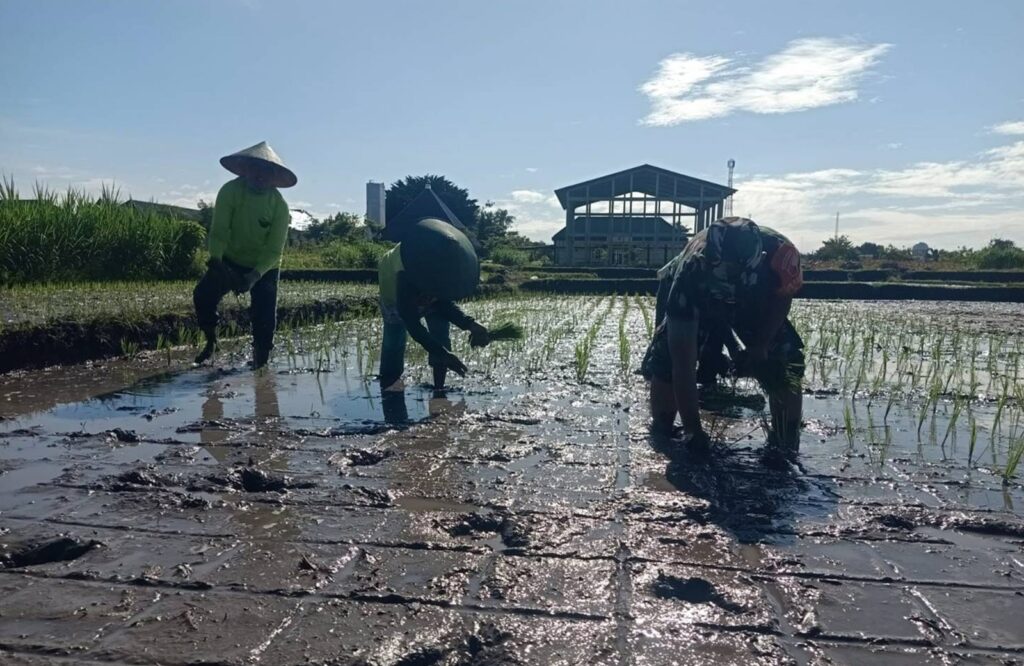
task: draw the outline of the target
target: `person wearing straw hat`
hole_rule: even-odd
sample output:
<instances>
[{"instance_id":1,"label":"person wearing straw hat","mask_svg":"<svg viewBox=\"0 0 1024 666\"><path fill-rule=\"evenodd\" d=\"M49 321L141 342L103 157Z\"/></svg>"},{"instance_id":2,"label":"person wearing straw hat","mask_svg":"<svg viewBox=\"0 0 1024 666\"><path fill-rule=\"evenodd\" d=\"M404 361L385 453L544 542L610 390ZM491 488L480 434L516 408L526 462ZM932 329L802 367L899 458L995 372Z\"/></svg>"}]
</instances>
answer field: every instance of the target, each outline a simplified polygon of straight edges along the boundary
<instances>
[{"instance_id":1,"label":"person wearing straw hat","mask_svg":"<svg viewBox=\"0 0 1024 666\"><path fill-rule=\"evenodd\" d=\"M265 141L220 159L221 165L239 177L222 186L217 196L208 241L209 253L208 270L194 289L193 298L199 326L206 338L206 345L194 361L199 365L209 359L217 349L218 304L228 292L251 294L250 312L253 340L253 367L259 369L267 364L272 347L276 324L276 310L279 268L290 220L289 208L277 188L293 187L297 182L297 177Z\"/></svg>"},{"instance_id":2,"label":"person wearing straw hat","mask_svg":"<svg viewBox=\"0 0 1024 666\"><path fill-rule=\"evenodd\" d=\"M464 377L467 370L465 364L451 351L450 324L470 333L470 344L475 347L486 346L490 341L488 330L460 309L454 301L472 295L479 282L480 270L477 255L469 238L452 224L434 217L425 217L414 222L404 231L400 242L381 258L378 268L381 310L384 323L380 367L380 384L384 391L401 391L407 333L428 352L428 361L433 371L434 389L443 389L449 369Z\"/></svg>"}]
</instances>

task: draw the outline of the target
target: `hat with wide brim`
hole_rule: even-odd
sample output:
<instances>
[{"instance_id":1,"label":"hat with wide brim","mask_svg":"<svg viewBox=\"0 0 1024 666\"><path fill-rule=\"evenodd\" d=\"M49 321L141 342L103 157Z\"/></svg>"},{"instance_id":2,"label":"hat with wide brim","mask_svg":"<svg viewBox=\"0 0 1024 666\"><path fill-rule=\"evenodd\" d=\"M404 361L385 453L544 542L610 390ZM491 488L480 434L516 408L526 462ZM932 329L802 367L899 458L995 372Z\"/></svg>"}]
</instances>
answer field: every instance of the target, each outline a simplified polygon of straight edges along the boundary
<instances>
[{"instance_id":1,"label":"hat with wide brim","mask_svg":"<svg viewBox=\"0 0 1024 666\"><path fill-rule=\"evenodd\" d=\"M264 141L245 149L221 158L220 162L223 167L236 175L246 178L261 176L263 181L272 187L285 188L294 186L297 182L297 176L283 164L282 160L270 146Z\"/></svg>"},{"instance_id":2,"label":"hat with wide brim","mask_svg":"<svg viewBox=\"0 0 1024 666\"><path fill-rule=\"evenodd\" d=\"M466 235L445 221L433 218L426 218L418 221L407 230L399 247L404 269L412 279L413 284L423 293L441 300L452 301L467 297L474 292L479 282L480 274L479 261L472 244Z\"/></svg>"}]
</instances>

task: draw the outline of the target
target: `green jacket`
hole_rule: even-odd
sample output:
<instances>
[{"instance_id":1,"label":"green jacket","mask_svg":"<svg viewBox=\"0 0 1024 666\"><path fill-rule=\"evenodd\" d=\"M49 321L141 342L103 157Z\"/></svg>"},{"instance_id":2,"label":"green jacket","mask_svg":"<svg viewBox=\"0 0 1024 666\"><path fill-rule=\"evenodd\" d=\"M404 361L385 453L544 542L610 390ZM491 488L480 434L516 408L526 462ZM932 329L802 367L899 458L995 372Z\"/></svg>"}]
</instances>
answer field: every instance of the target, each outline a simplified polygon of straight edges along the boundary
<instances>
[{"instance_id":1,"label":"green jacket","mask_svg":"<svg viewBox=\"0 0 1024 666\"><path fill-rule=\"evenodd\" d=\"M218 193L209 235L209 253L211 258L226 258L239 265L257 270L261 275L280 265L290 220L287 204L277 189L272 188L261 192L253 191L242 178L237 178L225 184Z\"/></svg>"},{"instance_id":2,"label":"green jacket","mask_svg":"<svg viewBox=\"0 0 1024 666\"><path fill-rule=\"evenodd\" d=\"M397 307L397 294L398 274L404 270L400 250L400 245L396 245L382 256L378 264L378 277L380 300L383 305Z\"/></svg>"}]
</instances>

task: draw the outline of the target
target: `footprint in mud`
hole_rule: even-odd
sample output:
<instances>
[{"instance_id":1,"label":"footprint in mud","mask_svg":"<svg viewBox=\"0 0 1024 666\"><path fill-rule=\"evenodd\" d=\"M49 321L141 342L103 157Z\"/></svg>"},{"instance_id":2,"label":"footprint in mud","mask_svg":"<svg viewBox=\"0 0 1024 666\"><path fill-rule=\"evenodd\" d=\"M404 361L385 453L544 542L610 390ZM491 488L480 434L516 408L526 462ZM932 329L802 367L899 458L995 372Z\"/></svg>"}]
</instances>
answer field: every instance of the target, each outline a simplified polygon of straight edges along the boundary
<instances>
[{"instance_id":1,"label":"footprint in mud","mask_svg":"<svg viewBox=\"0 0 1024 666\"><path fill-rule=\"evenodd\" d=\"M379 451L374 451L362 449L354 449L338 454L332 458L331 462L341 467L347 467L370 466L378 464L393 455L393 452L389 450Z\"/></svg>"},{"instance_id":2,"label":"footprint in mud","mask_svg":"<svg viewBox=\"0 0 1024 666\"><path fill-rule=\"evenodd\" d=\"M440 646L432 645L421 647L403 656L395 662L395 666L471 666L481 664L493 666L510 666L522 664L522 660L517 655L517 651L513 645L512 635L488 624L480 627L465 636L451 636L446 645Z\"/></svg>"},{"instance_id":3,"label":"footprint in mud","mask_svg":"<svg viewBox=\"0 0 1024 666\"><path fill-rule=\"evenodd\" d=\"M457 518L454 522L439 526L453 536L477 536L493 534L500 535L503 544L509 548L526 548L529 544L528 528L507 515L496 513L470 513Z\"/></svg>"},{"instance_id":4,"label":"footprint in mud","mask_svg":"<svg viewBox=\"0 0 1024 666\"><path fill-rule=\"evenodd\" d=\"M666 599L676 599L692 603L710 603L731 613L743 613L746 608L727 599L707 580L697 577L681 578L669 575L659 571L658 578L652 585L652 591L656 596Z\"/></svg>"},{"instance_id":5,"label":"footprint in mud","mask_svg":"<svg viewBox=\"0 0 1024 666\"><path fill-rule=\"evenodd\" d=\"M15 547L11 552L0 556L0 568L16 568L34 566L51 563L75 560L95 548L104 545L100 542L93 540L84 541L74 537L63 536L48 540L25 542Z\"/></svg>"},{"instance_id":6,"label":"footprint in mud","mask_svg":"<svg viewBox=\"0 0 1024 666\"><path fill-rule=\"evenodd\" d=\"M240 469L234 469L224 475L210 475L204 478L211 483L220 486L248 492L272 492L283 493L291 489L298 489L311 488L316 485L311 482L293 482L289 476L273 474L255 467L245 467Z\"/></svg>"},{"instance_id":7,"label":"footprint in mud","mask_svg":"<svg viewBox=\"0 0 1024 666\"><path fill-rule=\"evenodd\" d=\"M98 484L96 488L113 492L122 492L145 491L155 488L166 488L180 485L182 481L175 475L161 475L151 468L139 468L111 477Z\"/></svg>"},{"instance_id":8,"label":"footprint in mud","mask_svg":"<svg viewBox=\"0 0 1024 666\"><path fill-rule=\"evenodd\" d=\"M914 507L887 507L875 513L870 519L876 524L888 530L911 532L920 527L929 527L947 530L954 530L996 536L1015 538L1024 538L1024 521L981 515L958 511L946 511Z\"/></svg>"}]
</instances>

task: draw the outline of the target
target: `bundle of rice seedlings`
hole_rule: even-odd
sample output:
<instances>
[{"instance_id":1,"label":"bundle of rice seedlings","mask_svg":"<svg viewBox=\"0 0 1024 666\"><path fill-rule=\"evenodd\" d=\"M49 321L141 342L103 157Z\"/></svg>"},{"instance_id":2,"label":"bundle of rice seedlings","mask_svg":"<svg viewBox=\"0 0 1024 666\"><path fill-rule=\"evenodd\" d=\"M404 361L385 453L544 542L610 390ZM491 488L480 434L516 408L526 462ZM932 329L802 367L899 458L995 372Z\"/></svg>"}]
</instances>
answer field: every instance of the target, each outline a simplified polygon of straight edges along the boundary
<instances>
[{"instance_id":1,"label":"bundle of rice seedlings","mask_svg":"<svg viewBox=\"0 0 1024 666\"><path fill-rule=\"evenodd\" d=\"M489 329L489 336L492 341L504 341L508 340L515 341L524 339L525 332L522 326L513 322L506 322Z\"/></svg>"}]
</instances>

